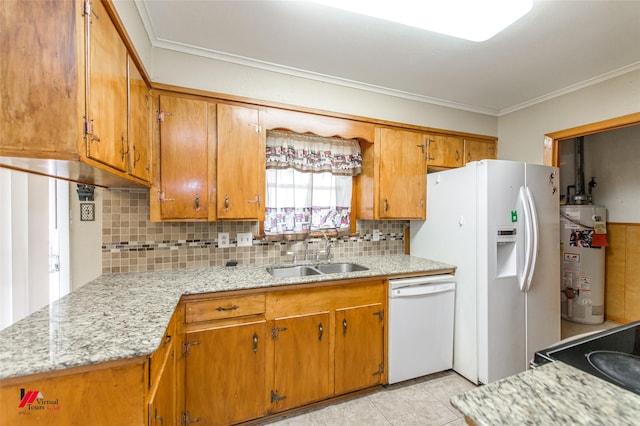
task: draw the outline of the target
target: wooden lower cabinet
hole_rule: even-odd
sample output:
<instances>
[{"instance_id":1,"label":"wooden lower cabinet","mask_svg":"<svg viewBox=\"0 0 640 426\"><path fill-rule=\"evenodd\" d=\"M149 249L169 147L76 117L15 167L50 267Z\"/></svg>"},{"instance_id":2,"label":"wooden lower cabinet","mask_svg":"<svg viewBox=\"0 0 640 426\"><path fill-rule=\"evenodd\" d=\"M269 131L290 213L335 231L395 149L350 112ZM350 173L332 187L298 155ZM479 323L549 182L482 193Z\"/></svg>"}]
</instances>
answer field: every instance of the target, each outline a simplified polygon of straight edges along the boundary
<instances>
[{"instance_id":1,"label":"wooden lower cabinet","mask_svg":"<svg viewBox=\"0 0 640 426\"><path fill-rule=\"evenodd\" d=\"M57 372L38 374L27 377L3 380L0 384L0 425L79 425L142 425L146 423L143 406L145 391L145 361L141 358L125 362L107 363L98 366L82 367Z\"/></svg>"},{"instance_id":2,"label":"wooden lower cabinet","mask_svg":"<svg viewBox=\"0 0 640 426\"><path fill-rule=\"evenodd\" d=\"M331 364L330 349L330 312L315 313L298 315L273 321L272 331L274 351L274 383L270 393L271 408L273 412L281 412L299 406L331 397L333 393L329 373Z\"/></svg>"},{"instance_id":3,"label":"wooden lower cabinet","mask_svg":"<svg viewBox=\"0 0 640 426\"><path fill-rule=\"evenodd\" d=\"M384 309L381 302L369 305L338 309L336 313L335 348L335 394L342 394L381 384L384 372Z\"/></svg>"},{"instance_id":4,"label":"wooden lower cabinet","mask_svg":"<svg viewBox=\"0 0 640 426\"><path fill-rule=\"evenodd\" d=\"M188 347L188 353L185 357L185 395L186 417L199 425L223 425L232 424L263 416L265 412L265 354L266 326L264 320L244 324L226 325L211 329L192 333L186 332L185 343Z\"/></svg>"},{"instance_id":5,"label":"wooden lower cabinet","mask_svg":"<svg viewBox=\"0 0 640 426\"><path fill-rule=\"evenodd\" d=\"M386 381L386 349L385 318L387 289L385 280L335 282L311 288L283 288L262 292L228 293L217 298L215 294L188 297L185 301L185 331L183 343L184 374L177 377L184 377L184 419L202 425L228 425L254 420L378 385Z\"/></svg>"}]
</instances>

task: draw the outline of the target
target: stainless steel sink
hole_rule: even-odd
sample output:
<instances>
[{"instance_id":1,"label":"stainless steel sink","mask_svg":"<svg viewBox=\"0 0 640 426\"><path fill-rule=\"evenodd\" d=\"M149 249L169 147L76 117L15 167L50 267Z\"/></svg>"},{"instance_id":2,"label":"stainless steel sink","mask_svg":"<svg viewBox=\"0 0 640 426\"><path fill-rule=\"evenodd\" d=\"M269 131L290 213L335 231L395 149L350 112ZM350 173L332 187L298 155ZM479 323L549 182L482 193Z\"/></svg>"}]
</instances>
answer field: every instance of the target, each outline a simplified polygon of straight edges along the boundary
<instances>
[{"instance_id":1,"label":"stainless steel sink","mask_svg":"<svg viewBox=\"0 0 640 426\"><path fill-rule=\"evenodd\" d=\"M352 263L330 263L326 264L321 264L314 266L324 274L338 273L342 273L362 271L368 270L369 268L356 264Z\"/></svg>"},{"instance_id":2,"label":"stainless steel sink","mask_svg":"<svg viewBox=\"0 0 640 426\"><path fill-rule=\"evenodd\" d=\"M270 267L266 269L272 276L277 277L283 278L290 277L298 277L303 276L318 275L322 273L313 267L309 266L292 266L290 267Z\"/></svg>"},{"instance_id":3,"label":"stainless steel sink","mask_svg":"<svg viewBox=\"0 0 640 426\"><path fill-rule=\"evenodd\" d=\"M307 265L280 267L268 267L267 272L273 276L278 278L297 277L316 275L323 274L344 273L362 271L368 270L369 268L353 263L327 263L329 264Z\"/></svg>"}]
</instances>

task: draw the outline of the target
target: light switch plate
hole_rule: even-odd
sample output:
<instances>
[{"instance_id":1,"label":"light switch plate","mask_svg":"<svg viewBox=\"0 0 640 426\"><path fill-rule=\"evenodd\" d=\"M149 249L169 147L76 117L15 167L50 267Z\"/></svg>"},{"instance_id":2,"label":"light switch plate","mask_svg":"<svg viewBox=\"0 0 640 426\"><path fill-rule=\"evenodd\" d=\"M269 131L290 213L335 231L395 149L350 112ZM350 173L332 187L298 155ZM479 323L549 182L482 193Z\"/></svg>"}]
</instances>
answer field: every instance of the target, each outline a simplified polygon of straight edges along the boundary
<instances>
[{"instance_id":1,"label":"light switch plate","mask_svg":"<svg viewBox=\"0 0 640 426\"><path fill-rule=\"evenodd\" d=\"M218 233L218 247L221 248L228 248L229 246L229 233L227 232L220 232L222 233Z\"/></svg>"},{"instance_id":2,"label":"light switch plate","mask_svg":"<svg viewBox=\"0 0 640 426\"><path fill-rule=\"evenodd\" d=\"M380 236L381 234L379 229L374 229L372 235L372 241L380 241Z\"/></svg>"},{"instance_id":3,"label":"light switch plate","mask_svg":"<svg viewBox=\"0 0 640 426\"><path fill-rule=\"evenodd\" d=\"M251 232L247 232L249 233L238 233L237 236L237 246L240 247L248 246L252 246L252 238L253 236Z\"/></svg>"}]
</instances>

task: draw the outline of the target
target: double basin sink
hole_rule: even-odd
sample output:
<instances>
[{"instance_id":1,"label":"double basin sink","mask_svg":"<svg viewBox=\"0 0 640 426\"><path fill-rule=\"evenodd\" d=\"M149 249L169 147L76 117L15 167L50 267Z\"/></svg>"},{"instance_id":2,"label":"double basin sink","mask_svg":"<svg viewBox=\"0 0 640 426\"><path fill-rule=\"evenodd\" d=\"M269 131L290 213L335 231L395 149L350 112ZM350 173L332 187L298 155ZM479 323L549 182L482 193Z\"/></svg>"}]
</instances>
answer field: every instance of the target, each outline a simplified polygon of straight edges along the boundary
<instances>
[{"instance_id":1,"label":"double basin sink","mask_svg":"<svg viewBox=\"0 0 640 426\"><path fill-rule=\"evenodd\" d=\"M355 272L368 270L369 268L353 263L325 263L327 264L306 265L279 267L268 267L267 270L272 276L280 278L309 276L325 274L342 273Z\"/></svg>"}]
</instances>

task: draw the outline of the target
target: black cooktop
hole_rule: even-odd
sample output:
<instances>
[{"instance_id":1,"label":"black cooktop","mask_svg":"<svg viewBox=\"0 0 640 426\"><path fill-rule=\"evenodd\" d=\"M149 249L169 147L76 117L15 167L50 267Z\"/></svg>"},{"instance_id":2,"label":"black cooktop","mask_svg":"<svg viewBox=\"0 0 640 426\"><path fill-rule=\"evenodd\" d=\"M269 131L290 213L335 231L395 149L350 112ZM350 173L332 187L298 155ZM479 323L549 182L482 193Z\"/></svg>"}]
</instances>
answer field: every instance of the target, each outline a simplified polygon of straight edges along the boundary
<instances>
[{"instance_id":1,"label":"black cooktop","mask_svg":"<svg viewBox=\"0 0 640 426\"><path fill-rule=\"evenodd\" d=\"M640 395L640 320L564 343L555 346L535 353L534 366L554 361L560 361Z\"/></svg>"}]
</instances>

